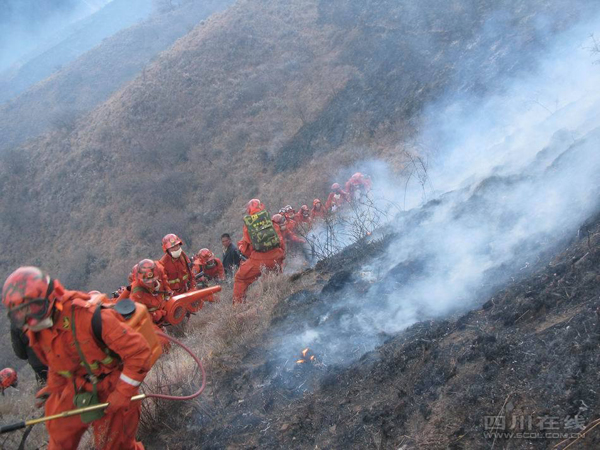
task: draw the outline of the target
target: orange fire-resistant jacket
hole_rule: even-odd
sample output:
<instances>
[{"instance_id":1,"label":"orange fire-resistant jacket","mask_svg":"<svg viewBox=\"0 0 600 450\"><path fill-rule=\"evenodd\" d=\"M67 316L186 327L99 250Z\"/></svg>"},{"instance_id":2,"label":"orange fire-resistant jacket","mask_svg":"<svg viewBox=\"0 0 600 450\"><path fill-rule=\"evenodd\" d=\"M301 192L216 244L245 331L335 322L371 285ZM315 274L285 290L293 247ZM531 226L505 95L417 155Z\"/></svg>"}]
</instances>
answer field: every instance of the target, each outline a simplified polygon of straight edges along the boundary
<instances>
[{"instance_id":1,"label":"orange fire-resistant jacket","mask_svg":"<svg viewBox=\"0 0 600 450\"><path fill-rule=\"evenodd\" d=\"M189 266L189 259L183 250L181 256L176 259L172 258L169 254L165 253L159 262L165 274L170 291L171 290L177 295L195 289L196 285L195 280Z\"/></svg>"},{"instance_id":2,"label":"orange fire-resistant jacket","mask_svg":"<svg viewBox=\"0 0 600 450\"><path fill-rule=\"evenodd\" d=\"M342 190L339 194L334 192L331 192L328 197L325 207L327 211L331 211L334 206L337 208L350 201L350 197L348 193Z\"/></svg>"},{"instance_id":3,"label":"orange fire-resistant jacket","mask_svg":"<svg viewBox=\"0 0 600 450\"><path fill-rule=\"evenodd\" d=\"M204 261L197 259L194 262L192 269L192 271L195 275L202 272L206 275L212 279L221 280L225 280L225 274L224 267L221 260L215 256L215 264L213 267L209 268L206 266Z\"/></svg>"},{"instance_id":4,"label":"orange fire-resistant jacket","mask_svg":"<svg viewBox=\"0 0 600 450\"><path fill-rule=\"evenodd\" d=\"M172 292L165 289L155 293L152 292L138 280L135 280L132 285L130 299L141 304L145 305L152 317L154 322L156 323L160 322L160 319L167 313L159 314L157 312L163 311L167 300L172 296Z\"/></svg>"},{"instance_id":5,"label":"orange fire-resistant jacket","mask_svg":"<svg viewBox=\"0 0 600 450\"><path fill-rule=\"evenodd\" d=\"M93 313L98 304L89 302L90 294L74 291L65 291L64 295L55 303L54 326L37 332L28 331L30 345L43 363L49 367L48 380L48 387L51 393L58 393L69 383L75 382L79 388L86 384L85 379L87 372L79 356L74 343L71 327L72 310L74 309L76 335L83 354L91 368L93 374L100 377L119 370L118 389L122 392L130 392L134 394L150 368L150 349L144 337L127 325L119 313L109 308L103 308L101 312L102 320L102 337L104 344L118 356L112 356L100 346L93 334L92 323Z\"/></svg>"},{"instance_id":6,"label":"orange fire-resistant jacket","mask_svg":"<svg viewBox=\"0 0 600 450\"><path fill-rule=\"evenodd\" d=\"M314 206L313 207L311 211L311 218L313 221L319 219L323 219L325 216L326 209L325 208L322 204L320 210L316 210Z\"/></svg>"}]
</instances>

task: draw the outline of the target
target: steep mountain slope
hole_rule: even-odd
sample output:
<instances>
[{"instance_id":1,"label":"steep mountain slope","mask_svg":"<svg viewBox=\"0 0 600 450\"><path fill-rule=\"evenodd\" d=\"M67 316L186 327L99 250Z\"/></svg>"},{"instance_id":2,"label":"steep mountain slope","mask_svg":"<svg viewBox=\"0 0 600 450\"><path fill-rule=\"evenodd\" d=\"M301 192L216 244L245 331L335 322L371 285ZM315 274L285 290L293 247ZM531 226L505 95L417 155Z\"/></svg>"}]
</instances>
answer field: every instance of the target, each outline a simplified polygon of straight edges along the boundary
<instances>
[{"instance_id":1,"label":"steep mountain slope","mask_svg":"<svg viewBox=\"0 0 600 450\"><path fill-rule=\"evenodd\" d=\"M296 277L296 293L278 303L266 331L249 342L234 343L229 351L211 358L210 389L184 421L171 423L176 432L151 435L152 448L349 448L406 449L537 448L550 448L599 418L600 400L597 390L600 338L600 180L591 187L590 198L595 199L592 216L579 228L561 227L548 241L542 232L527 242L539 255L532 261L524 254L510 260L510 265L489 270L476 290L477 306L467 314L470 304L460 305L450 317L436 318L424 308L419 322L400 333L386 333L378 311L391 315L386 300L393 297L396 308L415 299L401 294L427 276L427 265L432 256L417 251L393 268L381 263L383 255L404 244L417 229L428 227L433 215L448 208L458 220L469 220L486 211L486 200L496 198L495 190L523 182L516 177L491 176L455 204L455 192L398 217L401 232L365 240ZM555 182L574 160L590 161L599 174L600 159L592 160L600 140L598 128L545 164L535 161L536 173L528 167L525 177ZM598 433L586 437L578 448L599 448ZM382 345L366 353L375 334ZM496 436L489 420L495 416L500 417ZM309 345L314 362L300 352ZM382 273L374 277L367 272L375 265ZM363 332L360 322L366 323L371 332ZM440 274L451 290L452 281Z\"/></svg>"},{"instance_id":2,"label":"steep mountain slope","mask_svg":"<svg viewBox=\"0 0 600 450\"><path fill-rule=\"evenodd\" d=\"M230 0L189 1L172 11L152 17L103 40L99 45L18 96L0 106L0 150L16 146L29 139L48 131L57 130L72 131L76 120L105 100L137 75L162 51L168 48L179 38L184 35L199 22L230 4ZM40 80L56 70L56 55L52 52L47 52L5 81L5 89L0 87L0 91L12 92L14 88L22 89ZM79 45L75 46L69 40L54 50L65 57L62 47L79 48L86 43L76 32L72 38ZM126 11L137 6L126 0L120 7ZM146 0L135 0L142 8L136 10L141 12L150 2ZM118 21L112 19L113 14L121 15L118 9L109 13L110 22L116 25ZM85 23L83 34L90 36L89 27ZM51 61L50 69L44 64ZM120 2L115 2L115 9Z\"/></svg>"},{"instance_id":3,"label":"steep mountain slope","mask_svg":"<svg viewBox=\"0 0 600 450\"><path fill-rule=\"evenodd\" d=\"M114 0L95 13L79 21L60 31L31 54L27 56L26 62L0 74L0 104L14 97L36 83L46 78L87 51L100 44L102 40L111 36L121 30L127 28L148 17L152 10L152 0Z\"/></svg>"},{"instance_id":4,"label":"steep mountain slope","mask_svg":"<svg viewBox=\"0 0 600 450\"><path fill-rule=\"evenodd\" d=\"M4 154L0 184L4 252L0 258L0 275L25 262L51 267L71 287L96 287L106 291L120 284L134 262L145 256L159 257L161 236L168 232L180 233L193 252L204 245L215 246L221 231L239 231L240 210L248 199L259 194L271 209L320 196L341 168L364 158L364 149L401 169L406 157L398 145L414 133L418 115L428 100L448 91L484 92L505 74L527 70L553 33L568 26L595 3L579 1L567 7L543 0L522 2L516 10L513 3L475 0L468 5L429 0L418 7L393 1L373 2L307 0L290 3L243 0L213 20L197 27L126 87L69 129L49 134L19 150ZM463 59L478 69L465 79Z\"/></svg>"}]
</instances>

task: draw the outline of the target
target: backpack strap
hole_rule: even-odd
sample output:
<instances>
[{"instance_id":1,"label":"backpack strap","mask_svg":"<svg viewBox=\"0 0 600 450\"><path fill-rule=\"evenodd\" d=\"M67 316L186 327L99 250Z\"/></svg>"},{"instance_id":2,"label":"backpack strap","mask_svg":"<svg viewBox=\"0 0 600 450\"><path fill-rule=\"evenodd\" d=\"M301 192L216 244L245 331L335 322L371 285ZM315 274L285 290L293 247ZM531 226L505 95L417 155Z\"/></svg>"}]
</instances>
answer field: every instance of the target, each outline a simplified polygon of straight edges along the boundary
<instances>
[{"instance_id":1,"label":"backpack strap","mask_svg":"<svg viewBox=\"0 0 600 450\"><path fill-rule=\"evenodd\" d=\"M82 364L85 368L89 378L89 380L93 385L93 391L95 395L97 391L98 378L93 374L92 369L85 357L82 351L78 340L76 335L75 316L75 308L72 308L71 313L71 330L74 342L77 352ZM73 380L76 393L77 389L75 385L75 380Z\"/></svg>"},{"instance_id":2,"label":"backpack strap","mask_svg":"<svg viewBox=\"0 0 600 450\"><path fill-rule=\"evenodd\" d=\"M107 347L102 338L102 321L101 312L102 306L100 303L96 308L93 314L92 319L92 330L95 337L98 343L100 343L102 347Z\"/></svg>"}]
</instances>

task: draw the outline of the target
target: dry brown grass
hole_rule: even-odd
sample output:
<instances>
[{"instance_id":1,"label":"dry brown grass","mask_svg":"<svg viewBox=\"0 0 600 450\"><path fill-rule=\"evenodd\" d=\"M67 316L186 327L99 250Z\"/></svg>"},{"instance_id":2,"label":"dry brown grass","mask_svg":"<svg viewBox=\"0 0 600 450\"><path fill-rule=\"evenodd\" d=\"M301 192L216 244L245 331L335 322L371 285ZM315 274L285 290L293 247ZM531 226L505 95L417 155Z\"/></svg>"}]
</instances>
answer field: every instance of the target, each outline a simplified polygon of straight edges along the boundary
<instances>
[{"instance_id":1,"label":"dry brown grass","mask_svg":"<svg viewBox=\"0 0 600 450\"><path fill-rule=\"evenodd\" d=\"M266 272L249 290L247 302L243 305L232 305L232 287L224 287L218 303L208 304L195 316L191 318L186 327L186 337L180 340L200 357L207 373L207 387L203 395L191 401L174 405L173 401L149 400L144 402L140 427L140 436L149 436L161 426L177 429L186 418L195 411L209 416L213 414L203 398L210 394L212 383L211 372L226 361L230 361L239 347L251 344L268 328L274 308L278 302L297 290L304 288L306 283L301 280L293 283L288 276ZM169 353L161 357L146 379L144 389L148 392L159 392L171 395L186 395L196 391L200 384L201 378L196 364L182 349L173 348ZM177 415L173 414L176 407Z\"/></svg>"},{"instance_id":2,"label":"dry brown grass","mask_svg":"<svg viewBox=\"0 0 600 450\"><path fill-rule=\"evenodd\" d=\"M306 287L307 282L302 281L290 282L290 276L266 272L249 290L247 304L233 306L231 286L224 286L218 302L208 304L180 330L185 336L179 339L201 358L207 373L207 387L203 395L192 401L175 403L171 401L149 399L143 402L139 434L143 437L151 434L161 427L176 429L193 411L212 415L202 398L209 394L212 382L210 372L230 358L239 346L251 344L268 328L275 305L295 291ZM199 386L201 378L195 362L181 348L173 347L171 351L160 358L147 377L144 387L145 391L181 396L195 392ZM43 410L35 407L35 397L38 387L31 370L27 369L20 372L19 390L9 389L0 401L0 419L3 425L42 416ZM46 448L48 437L44 425L36 425L26 440L25 449ZM0 449L18 449L24 431L16 431L0 438ZM92 444L91 435L88 431L78 448L89 448Z\"/></svg>"},{"instance_id":3,"label":"dry brown grass","mask_svg":"<svg viewBox=\"0 0 600 450\"><path fill-rule=\"evenodd\" d=\"M39 409L35 407L35 394L39 388L32 370L28 367L19 371L19 382L18 389L8 389L0 399L0 422L3 424L8 424L36 418L43 416L43 409ZM25 449L31 449L44 448L47 442L47 433L44 425L35 425L26 440ZM17 431L0 436L0 449L17 449L21 443L24 431Z\"/></svg>"}]
</instances>

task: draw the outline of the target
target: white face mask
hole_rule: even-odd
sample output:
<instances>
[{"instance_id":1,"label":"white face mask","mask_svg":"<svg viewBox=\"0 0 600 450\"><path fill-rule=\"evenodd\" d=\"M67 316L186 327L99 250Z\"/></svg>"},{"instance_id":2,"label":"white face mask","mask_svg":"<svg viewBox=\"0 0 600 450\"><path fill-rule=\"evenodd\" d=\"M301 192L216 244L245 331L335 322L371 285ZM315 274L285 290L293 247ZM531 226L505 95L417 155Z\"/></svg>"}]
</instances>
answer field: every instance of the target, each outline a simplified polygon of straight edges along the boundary
<instances>
[{"instance_id":1,"label":"white face mask","mask_svg":"<svg viewBox=\"0 0 600 450\"><path fill-rule=\"evenodd\" d=\"M31 331L36 332L49 328L53 326L53 320L51 316L49 316L36 324L36 325L32 326L28 326L28 327Z\"/></svg>"},{"instance_id":2,"label":"white face mask","mask_svg":"<svg viewBox=\"0 0 600 450\"><path fill-rule=\"evenodd\" d=\"M176 251L172 251L171 254L171 256L176 259L179 258L182 252L182 250L181 248Z\"/></svg>"}]
</instances>

